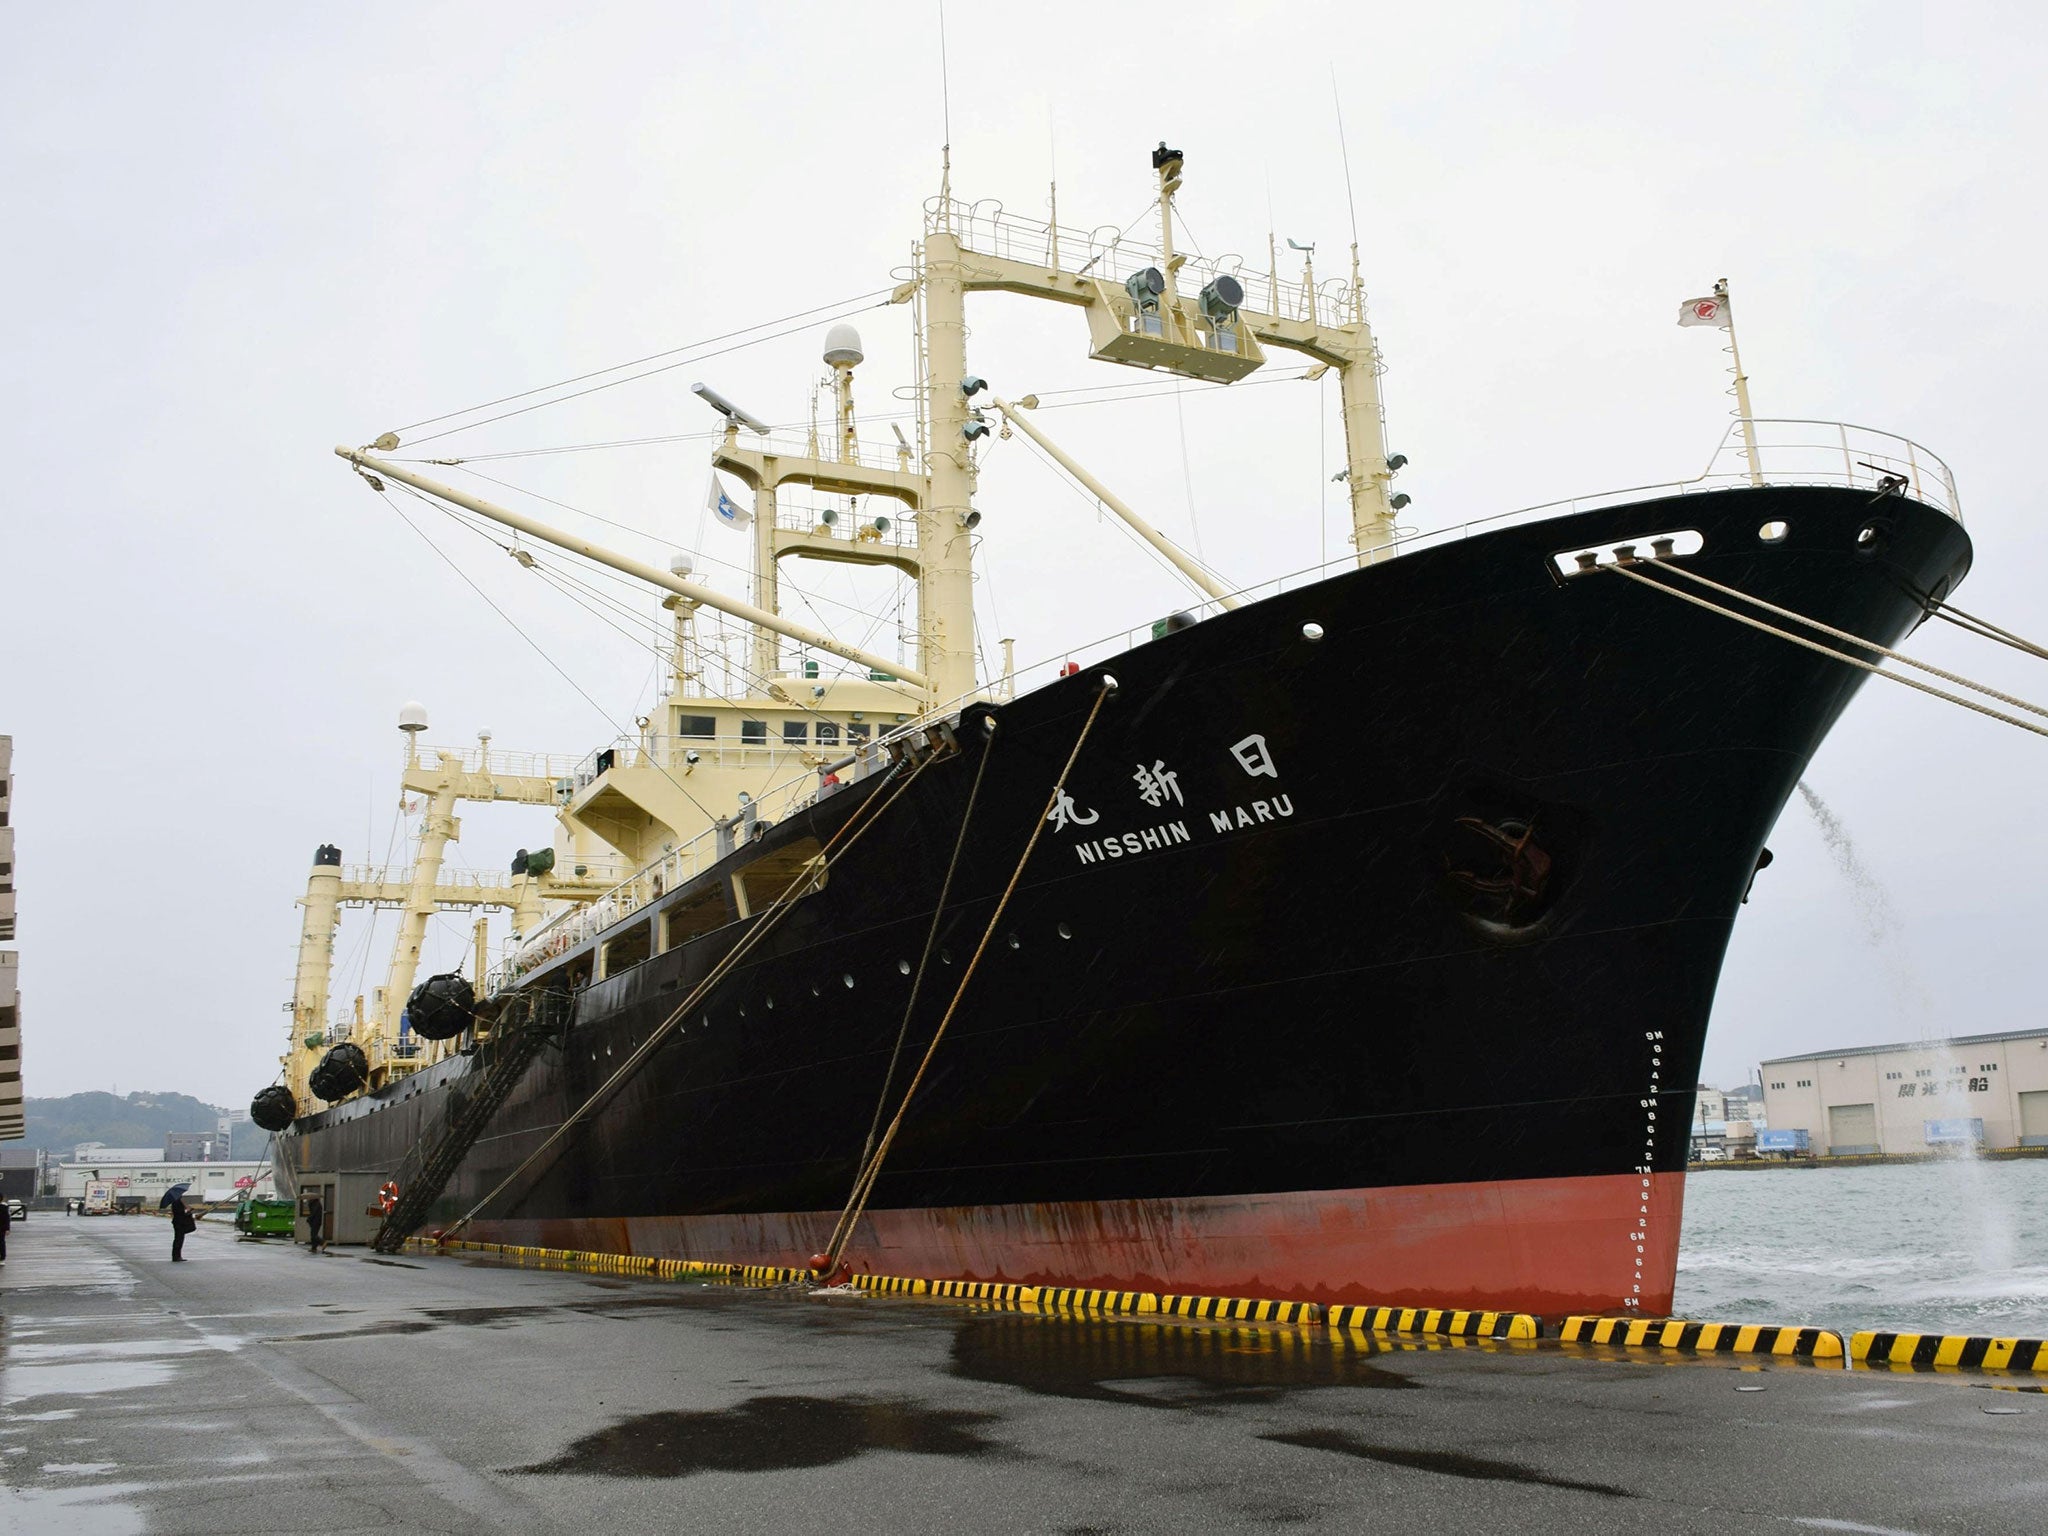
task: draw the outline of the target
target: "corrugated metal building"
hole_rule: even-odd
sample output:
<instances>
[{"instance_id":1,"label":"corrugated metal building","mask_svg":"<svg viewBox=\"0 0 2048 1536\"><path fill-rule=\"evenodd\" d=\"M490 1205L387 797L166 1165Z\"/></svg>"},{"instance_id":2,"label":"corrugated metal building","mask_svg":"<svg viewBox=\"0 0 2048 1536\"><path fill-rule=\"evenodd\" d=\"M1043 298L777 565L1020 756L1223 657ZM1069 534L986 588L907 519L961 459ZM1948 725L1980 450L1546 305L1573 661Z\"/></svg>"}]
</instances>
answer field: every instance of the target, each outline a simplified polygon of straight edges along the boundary
<instances>
[{"instance_id":1,"label":"corrugated metal building","mask_svg":"<svg viewBox=\"0 0 2048 1536\"><path fill-rule=\"evenodd\" d=\"M1877 1153L1920 1153L1965 1143L1993 1150L2027 1146L2048 1147L2048 1028L1888 1045L1839 1049L1765 1061L1761 1066L1768 1123L1774 1129L1807 1129L1815 1153L1837 1156Z\"/></svg>"}]
</instances>

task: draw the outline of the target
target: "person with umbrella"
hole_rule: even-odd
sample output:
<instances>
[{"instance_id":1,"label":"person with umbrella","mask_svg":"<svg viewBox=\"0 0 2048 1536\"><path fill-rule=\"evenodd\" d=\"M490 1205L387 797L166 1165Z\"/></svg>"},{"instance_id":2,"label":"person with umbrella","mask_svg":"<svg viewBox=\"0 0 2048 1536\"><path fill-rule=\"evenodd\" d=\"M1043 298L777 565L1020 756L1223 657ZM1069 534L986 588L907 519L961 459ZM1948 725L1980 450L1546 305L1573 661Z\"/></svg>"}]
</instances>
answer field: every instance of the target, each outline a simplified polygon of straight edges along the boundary
<instances>
[{"instance_id":1,"label":"person with umbrella","mask_svg":"<svg viewBox=\"0 0 2048 1536\"><path fill-rule=\"evenodd\" d=\"M182 1198L189 1185L188 1181L171 1186L160 1198L160 1209L168 1208L173 1229L172 1262L185 1262L182 1250L186 1235L196 1229L197 1222L187 1209Z\"/></svg>"}]
</instances>

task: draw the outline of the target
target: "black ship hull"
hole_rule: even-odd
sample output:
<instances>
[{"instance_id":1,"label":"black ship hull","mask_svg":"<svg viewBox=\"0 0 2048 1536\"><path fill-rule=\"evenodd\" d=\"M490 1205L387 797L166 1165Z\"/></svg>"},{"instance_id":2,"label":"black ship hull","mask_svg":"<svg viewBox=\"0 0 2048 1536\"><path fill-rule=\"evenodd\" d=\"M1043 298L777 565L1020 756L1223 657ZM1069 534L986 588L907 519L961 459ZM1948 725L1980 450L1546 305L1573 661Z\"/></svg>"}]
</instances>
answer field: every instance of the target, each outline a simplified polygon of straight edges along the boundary
<instances>
[{"instance_id":1,"label":"black ship hull","mask_svg":"<svg viewBox=\"0 0 2048 1536\"><path fill-rule=\"evenodd\" d=\"M945 1037L845 1254L857 1269L922 1276L1426 1305L1669 1311L1694 1087L1723 952L1770 827L1863 673L1606 571L1563 577L1553 556L1688 529L1704 541L1686 568L1870 639L1894 643L1966 573L1971 546L1954 520L1912 500L1837 489L1772 486L1644 502L1499 529L1252 603L960 720L958 751L902 782L882 775L826 797L735 856L734 865L818 841L872 810L874 822L608 1103L479 1215L466 1235L492 1240L733 1262L799 1264L824 1244L849 1193L977 772L983 776L904 1051L922 1056L1109 673L1117 681ZM432 1225L471 1210L598 1088L748 930L738 921L586 985L562 1042L541 1054L446 1187ZM389 1176L419 1137L439 1126L469 1063L457 1057L389 1089L304 1117L278 1143L290 1177ZM590 973L587 945L519 978L527 989ZM724 865L656 904L655 915L733 873Z\"/></svg>"}]
</instances>

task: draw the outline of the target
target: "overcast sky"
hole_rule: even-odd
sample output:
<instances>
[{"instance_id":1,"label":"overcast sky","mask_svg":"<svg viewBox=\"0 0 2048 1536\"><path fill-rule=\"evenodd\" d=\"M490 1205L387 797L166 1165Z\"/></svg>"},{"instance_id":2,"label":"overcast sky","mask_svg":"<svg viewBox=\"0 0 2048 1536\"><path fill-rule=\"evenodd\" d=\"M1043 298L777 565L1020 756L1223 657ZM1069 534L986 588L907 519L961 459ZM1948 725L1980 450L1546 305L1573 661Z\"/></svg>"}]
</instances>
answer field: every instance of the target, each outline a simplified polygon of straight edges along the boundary
<instances>
[{"instance_id":1,"label":"overcast sky","mask_svg":"<svg viewBox=\"0 0 2048 1536\"><path fill-rule=\"evenodd\" d=\"M272 1078L283 1041L304 876L317 842L378 861L392 844L400 703L425 700L438 742L582 753L649 700L650 655L459 528L413 505L415 520L604 710L590 704L329 452L420 419L885 287L917 236L944 137L933 5L47 6L16 2L0 67L0 184L6 187L0 730L14 734L26 1091L174 1089L237 1105ZM1202 251L1263 258L1269 226L1339 273L1350 227L1330 73L1341 93L1392 442L1423 530L1564 496L1696 473L1727 425L1717 333L1675 327L1677 302L1730 277L1758 413L1858 421L1911 435L1954 466L1978 558L1960 600L2022 632L2048 633L2039 467L2044 23L2038 6L1254 5L1045 12L963 4L948 13L954 188L1041 218L1055 167L1062 223L1124 226L1152 197L1148 152L1163 137L1188 154L1183 213ZM2048 864L2044 741L1873 681L1810 770L1886 897L1857 902L1800 801L1788 807L1725 970L1704 1071L1731 1085L1768 1054L2039 1024L2038 919ZM1342 548L1334 388L1281 383L1047 412L1042 424L1120 492L1239 583L1298 569ZM1180 605L1182 591L1015 441L986 458L980 628L1030 660ZM417 448L449 456L705 431L697 377L779 424L806 419L822 326ZM472 465L638 531L549 514L650 559L683 547L730 590L747 541L705 525L702 440ZM995 298L973 309L970 364L1010 397L1134 377L1089 361L1079 314ZM910 373L905 309L859 315L870 358L858 387L875 439ZM547 836L540 812L466 807L457 864L486 869ZM2040 698L2048 670L1935 627L1916 653ZM389 922L343 929L336 996L377 984L388 960ZM817 613L887 595L886 581L797 570ZM442 919L437 957L452 959L467 924Z\"/></svg>"}]
</instances>

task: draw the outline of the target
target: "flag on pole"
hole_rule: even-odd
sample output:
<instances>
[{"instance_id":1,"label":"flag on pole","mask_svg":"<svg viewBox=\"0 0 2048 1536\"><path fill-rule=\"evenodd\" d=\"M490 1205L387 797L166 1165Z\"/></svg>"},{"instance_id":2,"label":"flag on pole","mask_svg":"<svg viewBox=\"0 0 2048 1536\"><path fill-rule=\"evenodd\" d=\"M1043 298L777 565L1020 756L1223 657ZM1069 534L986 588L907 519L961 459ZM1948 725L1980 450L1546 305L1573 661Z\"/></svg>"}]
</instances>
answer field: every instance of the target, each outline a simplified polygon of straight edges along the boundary
<instances>
[{"instance_id":1,"label":"flag on pole","mask_svg":"<svg viewBox=\"0 0 2048 1536\"><path fill-rule=\"evenodd\" d=\"M1723 296L1708 296L1686 300L1682 303L1678 322L1680 326L1710 326L1730 329L1731 323L1727 299Z\"/></svg>"},{"instance_id":2,"label":"flag on pole","mask_svg":"<svg viewBox=\"0 0 2048 1536\"><path fill-rule=\"evenodd\" d=\"M713 472L707 502L708 510L724 525L737 530L745 530L752 522L752 513L740 507L728 496L718 475Z\"/></svg>"}]
</instances>

